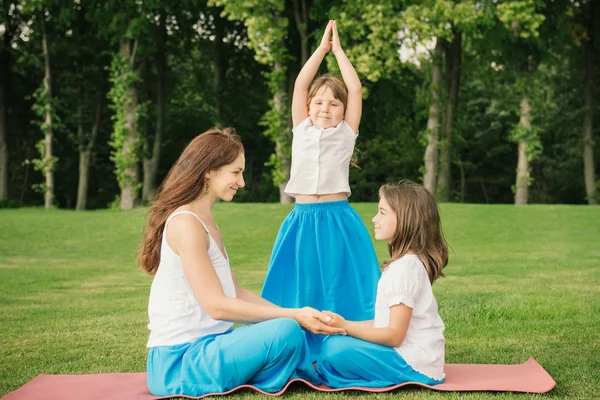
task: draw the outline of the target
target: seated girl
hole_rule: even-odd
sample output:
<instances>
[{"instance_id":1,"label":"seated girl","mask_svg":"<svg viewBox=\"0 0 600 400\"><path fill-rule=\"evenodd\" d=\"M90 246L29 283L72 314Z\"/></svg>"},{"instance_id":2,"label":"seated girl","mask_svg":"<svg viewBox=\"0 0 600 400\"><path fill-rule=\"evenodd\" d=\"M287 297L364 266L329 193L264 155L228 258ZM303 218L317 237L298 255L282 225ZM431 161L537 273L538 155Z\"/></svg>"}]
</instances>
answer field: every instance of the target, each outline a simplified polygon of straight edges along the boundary
<instances>
[{"instance_id":1,"label":"seated girl","mask_svg":"<svg viewBox=\"0 0 600 400\"><path fill-rule=\"evenodd\" d=\"M330 387L341 388L353 386L382 387L409 382L418 382L430 385L444 382L444 325L438 313L438 306L432 291L432 283L440 276L448 261L448 253L435 200L424 187L409 181L402 181L396 185L385 185L381 187L378 211L373 220L376 240L387 241L391 259L382 265L382 274L377 287L374 320L358 322L347 321L337 314L325 312L333 318L327 325L346 330L348 336L329 336L323 343L322 352L317 364L317 370L324 383Z\"/></svg>"}]
</instances>

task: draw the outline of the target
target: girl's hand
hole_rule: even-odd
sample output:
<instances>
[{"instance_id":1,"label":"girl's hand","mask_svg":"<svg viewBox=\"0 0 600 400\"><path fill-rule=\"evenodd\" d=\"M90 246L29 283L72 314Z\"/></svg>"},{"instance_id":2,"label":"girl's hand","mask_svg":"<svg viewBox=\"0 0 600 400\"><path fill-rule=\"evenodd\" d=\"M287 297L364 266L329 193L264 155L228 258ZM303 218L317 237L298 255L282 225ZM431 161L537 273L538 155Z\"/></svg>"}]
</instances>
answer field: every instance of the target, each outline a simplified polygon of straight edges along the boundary
<instances>
[{"instance_id":1,"label":"girl's hand","mask_svg":"<svg viewBox=\"0 0 600 400\"><path fill-rule=\"evenodd\" d=\"M346 333L345 329L335 326L329 325L330 317L324 313L318 311L310 307L305 307L296 311L295 320L304 328L315 334L334 335L340 334L345 335Z\"/></svg>"},{"instance_id":2,"label":"girl's hand","mask_svg":"<svg viewBox=\"0 0 600 400\"><path fill-rule=\"evenodd\" d=\"M326 322L324 321L325 324L331 327L340 328L345 330L346 321L343 317L335 313L328 311L322 311L322 313L326 315L332 319Z\"/></svg>"},{"instance_id":3,"label":"girl's hand","mask_svg":"<svg viewBox=\"0 0 600 400\"><path fill-rule=\"evenodd\" d=\"M331 51L335 54L340 51L343 51L340 41L339 36L337 29L336 21L332 21L332 36Z\"/></svg>"},{"instance_id":4,"label":"girl's hand","mask_svg":"<svg viewBox=\"0 0 600 400\"><path fill-rule=\"evenodd\" d=\"M328 52L331 50L332 46L330 38L332 33L333 21L330 20L325 30L319 47L326 52Z\"/></svg>"}]
</instances>

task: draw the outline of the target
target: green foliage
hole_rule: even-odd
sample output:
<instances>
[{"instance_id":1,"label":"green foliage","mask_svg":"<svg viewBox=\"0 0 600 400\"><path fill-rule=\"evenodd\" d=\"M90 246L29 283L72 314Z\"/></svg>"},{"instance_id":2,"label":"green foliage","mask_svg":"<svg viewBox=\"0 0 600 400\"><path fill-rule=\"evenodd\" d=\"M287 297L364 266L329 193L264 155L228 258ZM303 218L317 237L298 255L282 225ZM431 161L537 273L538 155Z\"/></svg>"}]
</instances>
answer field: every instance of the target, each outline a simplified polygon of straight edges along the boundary
<instances>
[{"instance_id":1,"label":"green foliage","mask_svg":"<svg viewBox=\"0 0 600 400\"><path fill-rule=\"evenodd\" d=\"M289 112L287 105L286 87L287 71L286 64L290 56L284 45L284 40L287 34L289 21L284 15L286 5L283 0L238 0L234 1L216 0L208 0L209 5L223 7L223 15L230 19L242 21L247 29L248 39L248 47L254 50L256 61L273 67L272 71L265 73L267 84L273 96L280 96L282 104L275 108L274 100L270 101L271 108L261 119L260 125L266 128L264 134L281 148L281 152L290 161L291 144L288 124ZM283 161L279 155L273 153L264 165L272 168L273 185L277 186L289 178L288 174L283 169ZM275 68L276 63L279 67Z\"/></svg>"},{"instance_id":2,"label":"green foliage","mask_svg":"<svg viewBox=\"0 0 600 400\"><path fill-rule=\"evenodd\" d=\"M55 112L54 100L45 89L43 83L36 91L33 96L35 100L32 109L39 119L32 122L39 126L44 136L49 132L55 131L61 126L59 117ZM46 140L45 138L38 141L35 146L40 158L34 158L30 160L25 160L25 163L31 163L36 171L44 173L50 172L55 170L59 159L54 155L48 157L46 153ZM32 187L36 192L43 193L46 189L45 185L35 184ZM52 125L47 124L45 119L47 113L51 114Z\"/></svg>"},{"instance_id":3,"label":"green foliage","mask_svg":"<svg viewBox=\"0 0 600 400\"><path fill-rule=\"evenodd\" d=\"M44 190L44 167L54 167L56 203L63 208L74 207L77 191L79 155L74 133L78 127L78 77L83 76L85 133L89 132L98 94L106 91L109 74L113 76L113 91L102 111L102 121L91 157L89 205L93 208L107 207L120 191L116 170L140 163L133 158L114 162L125 139L122 110L127 101L117 93L129 84L114 69L108 68L121 40L138 40L135 69L144 68L137 78L131 77L139 93L137 116L140 137L155 133L156 67L153 62L157 48L156 29L162 12L166 15L167 45L166 117L158 179L162 180L187 143L198 134L215 125L219 103L219 123L237 128L246 149L246 188L236 196L235 201L278 201L278 191L272 184L284 181L283 164L290 156L289 91L300 66L300 39L294 19L292 1L214 0L209 3L183 0L176 5L156 0L132 2L113 0L74 3L64 0L41 0L22 2L11 0L3 3L19 11L0 16L0 24L6 27L0 37L0 64L8 67L8 165L9 197L25 205L40 205L42 199L31 187ZM484 1L340 0L336 2L310 1L306 29L309 52L319 41L326 19L336 18L344 48L363 82L363 116L357 146L363 153L359 160L360 170L351 168L352 201L376 200L378 185L402 178L419 179L424 147L423 138L430 102L431 55L424 52L417 65L399 60L399 49L427 43L430 50L433 37L449 41L454 30L462 32L463 53L459 100L456 116L451 199L467 202L512 203L518 137L527 137L531 171L530 203L585 203L582 154L583 97L584 75L583 43L592 38L594 71L600 66L599 28L589 24L594 2L514 0ZM53 74L53 99L49 102L39 85L43 78L42 21L51 47ZM53 157L43 166L44 155L37 150L48 104L52 106ZM519 127L519 101L523 92L530 98L532 131L527 133ZM220 53L225 76L217 94L215 82L215 62ZM600 140L594 143L596 175L600 169ZM218 51L214 36L218 25L223 27L223 40ZM600 82L597 78L592 89L597 101L600 96ZM330 71L338 68L333 56L326 57ZM593 117L595 137L600 110L596 106ZM85 20L77 19L82 4L85 8ZM277 142L279 158L272 154ZM274 98L282 99L275 111ZM218 13L230 19L222 22ZM442 137L438 147L446 145Z\"/></svg>"},{"instance_id":4,"label":"green foliage","mask_svg":"<svg viewBox=\"0 0 600 400\"><path fill-rule=\"evenodd\" d=\"M359 76L363 77L372 82L388 77L399 68L398 56L397 52L399 44L398 32L401 28L398 16L401 5L394 1L380 0L375 1L359 0L344 0L339 5L331 7L329 14L330 19L335 19L343 42L342 44L348 57L354 66ZM337 71L337 63L333 57L329 57L327 61L329 70Z\"/></svg>"},{"instance_id":5,"label":"green foliage","mask_svg":"<svg viewBox=\"0 0 600 400\"><path fill-rule=\"evenodd\" d=\"M209 6L218 6L223 7L223 15L233 20L237 20L243 22L247 29L247 33L249 41L248 45L255 53L255 58L259 63L272 65L275 61L279 61L286 57L287 51L283 45L283 40L287 33L288 19L282 16L286 6L284 0L208 0Z\"/></svg>"},{"instance_id":6,"label":"green foliage","mask_svg":"<svg viewBox=\"0 0 600 400\"><path fill-rule=\"evenodd\" d=\"M537 11L545 4L540 0L512 0L498 4L497 9L497 13L498 17L505 27L515 35L524 39L535 38L539 38L539 30L546 17Z\"/></svg>"},{"instance_id":7,"label":"green foliage","mask_svg":"<svg viewBox=\"0 0 600 400\"><path fill-rule=\"evenodd\" d=\"M115 173L118 181L121 188L128 184L134 184L134 193L137 193L141 187L141 183L136 184L131 176L125 172L129 168L135 168L139 161L138 152L142 143L138 136L132 148L125 152L123 151L124 147L130 145L128 140L131 136L131 132L125 125L126 109L131 106L133 101L130 90L131 86L140 81L138 74L130 67L128 60L119 55L114 55L110 70L110 81L112 85L108 93L108 97L111 103L110 107L114 112L112 119L114 122L110 143L113 150L111 153L111 159L115 165ZM140 114L144 109L143 105L138 105L135 110L135 120L139 120Z\"/></svg>"},{"instance_id":8,"label":"green foliage","mask_svg":"<svg viewBox=\"0 0 600 400\"><path fill-rule=\"evenodd\" d=\"M510 139L515 142L518 142L522 140L526 142L526 154L527 158L530 162L539 157L542 153L542 144L540 138L540 129L535 127L528 128L520 124L518 124L511 130L510 135Z\"/></svg>"}]
</instances>

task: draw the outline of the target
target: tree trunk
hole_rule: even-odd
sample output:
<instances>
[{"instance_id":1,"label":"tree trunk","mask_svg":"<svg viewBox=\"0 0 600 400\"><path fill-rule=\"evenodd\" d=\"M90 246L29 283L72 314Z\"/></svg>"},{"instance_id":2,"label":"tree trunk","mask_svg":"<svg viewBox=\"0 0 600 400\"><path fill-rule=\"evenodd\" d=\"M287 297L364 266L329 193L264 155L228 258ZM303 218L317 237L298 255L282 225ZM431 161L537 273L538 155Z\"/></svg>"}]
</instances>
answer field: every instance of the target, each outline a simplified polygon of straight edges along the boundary
<instances>
[{"instance_id":1,"label":"tree trunk","mask_svg":"<svg viewBox=\"0 0 600 400\"><path fill-rule=\"evenodd\" d=\"M92 151L98 132L101 120L101 113L103 105L103 92L100 91L97 99L96 106L95 118L90 136L87 143L84 146L85 139L84 137L83 126L78 130L79 146L79 154L80 158L79 167L79 175L76 210L85 210L87 206L88 185L89 179L89 170L91 162L91 157Z\"/></svg>"},{"instance_id":2,"label":"tree trunk","mask_svg":"<svg viewBox=\"0 0 600 400\"><path fill-rule=\"evenodd\" d=\"M526 152L527 148L527 141L524 139L518 139L518 161L516 181L515 201L515 205L522 205L527 204L528 200L529 172L529 163ZM527 95L523 95L521 103L521 115L519 124L527 129L531 129L531 107Z\"/></svg>"},{"instance_id":3,"label":"tree trunk","mask_svg":"<svg viewBox=\"0 0 600 400\"><path fill-rule=\"evenodd\" d=\"M446 55L445 59L447 71L447 88L448 98L445 104L445 108L443 128L443 134L445 142L440 151L440 165L438 182L437 187L438 200L442 202L446 202L450 201L452 176L451 171L452 167L454 135L455 111L458 105L458 97L460 85L460 76L462 49L462 34L455 29L453 41L446 50Z\"/></svg>"},{"instance_id":4,"label":"tree trunk","mask_svg":"<svg viewBox=\"0 0 600 400\"><path fill-rule=\"evenodd\" d=\"M425 162L425 171L423 179L424 186L429 192L435 196L436 192L438 157L438 144L440 109L441 73L442 51L442 41L438 39L435 47L432 65L431 92L432 97L429 110L429 115L427 123L427 130L426 134L428 143L426 148L424 160Z\"/></svg>"},{"instance_id":5,"label":"tree trunk","mask_svg":"<svg viewBox=\"0 0 600 400\"><path fill-rule=\"evenodd\" d=\"M151 154L149 151L149 144L147 139L148 146L145 152L143 168L144 176L142 199L149 202L153 200L157 190L157 176L162 143L162 138L164 135L166 107L166 65L167 63L165 51L166 29L164 11L161 14L161 32L160 45L157 51L156 58L157 82L156 81L157 97L156 129Z\"/></svg>"},{"instance_id":6,"label":"tree trunk","mask_svg":"<svg viewBox=\"0 0 600 400\"><path fill-rule=\"evenodd\" d=\"M224 101L224 84L228 65L227 58L227 50L223 41L225 27L223 17L220 16L220 13L214 13L215 33L215 73L214 78L215 90L216 112L215 119L216 117L215 125L222 128L225 124L224 111L223 113Z\"/></svg>"},{"instance_id":7,"label":"tree trunk","mask_svg":"<svg viewBox=\"0 0 600 400\"><path fill-rule=\"evenodd\" d=\"M306 0L293 0L294 10L294 17L297 29L299 33L301 46L301 65L303 66L308 59L308 47L307 36L308 14Z\"/></svg>"},{"instance_id":8,"label":"tree trunk","mask_svg":"<svg viewBox=\"0 0 600 400\"><path fill-rule=\"evenodd\" d=\"M594 80L593 43L592 39L593 31L593 18L590 18L588 31L590 39L584 43L585 61L584 104L583 144L584 174L586 194L588 204L593 205L599 204L597 195L594 156L593 122L594 108Z\"/></svg>"},{"instance_id":9,"label":"tree trunk","mask_svg":"<svg viewBox=\"0 0 600 400\"><path fill-rule=\"evenodd\" d=\"M9 99L8 90L10 67L10 53L8 48L0 48L0 200L8 198L8 148L7 144L8 132L8 117Z\"/></svg>"},{"instance_id":10,"label":"tree trunk","mask_svg":"<svg viewBox=\"0 0 600 400\"><path fill-rule=\"evenodd\" d=\"M77 78L78 82L77 89L77 97L78 101L77 108L77 141L79 152L79 171L77 197L75 210L85 210L86 206L87 198L89 159L89 153L85 152L86 147L84 144L85 137L84 130L84 104L85 98L84 94L83 73L82 60L80 59L77 63Z\"/></svg>"},{"instance_id":11,"label":"tree trunk","mask_svg":"<svg viewBox=\"0 0 600 400\"><path fill-rule=\"evenodd\" d=\"M87 205L87 196L88 190L89 174L90 158L91 152L84 150L79 150L79 175L76 206L75 209L79 211L85 210Z\"/></svg>"},{"instance_id":12,"label":"tree trunk","mask_svg":"<svg viewBox=\"0 0 600 400\"><path fill-rule=\"evenodd\" d=\"M292 198L284 192L285 187L289 179L291 163L286 153L285 148L289 140L285 140L289 135L286 128L288 124L280 124L287 131L276 139L275 148L276 155L282 167L280 172L287 178L283 182L279 184L280 202L282 204L288 204L293 202ZM282 119L287 118L284 112L285 108L284 98L285 96L285 88L281 87L274 95L273 102L274 100L274 107ZM275 71L278 72L282 70L283 66L281 61L276 61L274 67Z\"/></svg>"},{"instance_id":13,"label":"tree trunk","mask_svg":"<svg viewBox=\"0 0 600 400\"><path fill-rule=\"evenodd\" d=\"M121 156L126 160L135 160L137 157L138 125L137 127L136 109L138 104L138 90L134 83L128 82L123 76L123 82L126 82L126 87L122 105L124 112L124 127L128 134L121 150ZM124 181L121 188L121 196L120 209L132 209L135 205L135 201L138 181L137 162L128 162L127 166L124 170ZM120 56L129 61L130 68L132 71L135 63L135 55L137 42L130 40L125 40L120 43Z\"/></svg>"},{"instance_id":14,"label":"tree trunk","mask_svg":"<svg viewBox=\"0 0 600 400\"><path fill-rule=\"evenodd\" d=\"M45 30L43 18L42 16L42 26L43 34L42 38L45 72L43 83L47 102L45 105L45 129L44 127L45 139L44 172L45 176L45 208L48 209L52 207L54 195L54 178L53 171L54 167L52 146L53 136L53 123L52 116L53 112L52 95L52 78L50 58L48 38Z\"/></svg>"}]
</instances>

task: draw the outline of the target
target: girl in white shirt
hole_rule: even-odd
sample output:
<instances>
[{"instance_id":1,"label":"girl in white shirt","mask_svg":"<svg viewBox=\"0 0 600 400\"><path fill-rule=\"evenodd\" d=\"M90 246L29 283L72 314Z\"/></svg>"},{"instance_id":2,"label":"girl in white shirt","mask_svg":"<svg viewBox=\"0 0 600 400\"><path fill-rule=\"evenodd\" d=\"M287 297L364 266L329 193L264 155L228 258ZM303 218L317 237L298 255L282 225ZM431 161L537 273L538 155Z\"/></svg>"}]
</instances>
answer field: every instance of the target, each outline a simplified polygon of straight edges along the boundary
<instances>
[{"instance_id":1,"label":"girl in white shirt","mask_svg":"<svg viewBox=\"0 0 600 400\"><path fill-rule=\"evenodd\" d=\"M212 205L219 200L231 201L237 190L245 185L243 174L245 166L244 149L237 135L229 130L212 129L198 136L188 145L170 171L153 202L139 257L139 266L153 276L148 309L150 335L147 346L149 350L147 362L148 389L154 396L201 396L211 393L222 393L244 384L250 384L268 392L278 392L291 379L299 377L317 384L321 383L309 358L308 344L300 325L316 333L344 333L342 329L329 327L320 322L331 318L311 308L286 309L275 305L239 285L230 269L230 261L212 213ZM232 329L235 322L254 324Z\"/></svg>"},{"instance_id":2,"label":"girl in white shirt","mask_svg":"<svg viewBox=\"0 0 600 400\"><path fill-rule=\"evenodd\" d=\"M362 111L362 87L356 72L342 49L335 21L330 21L325 31L320 45L303 67L296 80L292 103L293 135L291 173L285 192L296 199L295 207L282 224L273 249L268 271L262 292L262 297L283 307L301 307L306 306L334 311L349 319L364 320L373 318L377 281L380 275L377 259L367 230L361 218L348 202L350 191L348 176ZM344 81L332 75L321 76L312 82L323 59L330 50L338 63ZM313 360L317 359L324 336L307 335Z\"/></svg>"},{"instance_id":3,"label":"girl in white shirt","mask_svg":"<svg viewBox=\"0 0 600 400\"><path fill-rule=\"evenodd\" d=\"M383 273L378 284L374 320L358 322L347 321L337 314L326 312L332 319L330 326L346 329L348 336L329 337L323 342L322 353L317 364L317 371L326 385L336 388L356 386L371 387L382 387L409 382L416 382L432 385L444 382L444 324L438 313L438 307L430 285L440 276L448 260L447 244L443 235L437 205L432 195L422 186L409 181L402 181L395 185L385 185L381 187L378 211L373 220L376 240L387 240L391 259L382 265Z\"/></svg>"}]
</instances>

